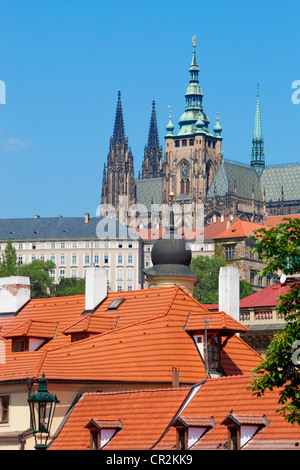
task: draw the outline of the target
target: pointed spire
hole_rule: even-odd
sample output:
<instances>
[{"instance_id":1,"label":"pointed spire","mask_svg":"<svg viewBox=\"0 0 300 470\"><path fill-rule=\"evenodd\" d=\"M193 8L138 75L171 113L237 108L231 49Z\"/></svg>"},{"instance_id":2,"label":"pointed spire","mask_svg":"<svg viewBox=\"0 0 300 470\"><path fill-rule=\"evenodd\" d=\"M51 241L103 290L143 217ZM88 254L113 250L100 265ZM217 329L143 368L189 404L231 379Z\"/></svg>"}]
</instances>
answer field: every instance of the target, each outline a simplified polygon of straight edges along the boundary
<instances>
[{"instance_id":1,"label":"pointed spire","mask_svg":"<svg viewBox=\"0 0 300 470\"><path fill-rule=\"evenodd\" d=\"M119 90L118 95L118 100L115 118L114 130L113 135L113 139L112 137L113 142L117 142L121 143L125 141L125 136L124 125L122 108L121 99L121 93Z\"/></svg>"},{"instance_id":2,"label":"pointed spire","mask_svg":"<svg viewBox=\"0 0 300 470\"><path fill-rule=\"evenodd\" d=\"M251 166L254 167L258 175L260 176L265 165L264 141L262 132L261 117L260 106L259 85L257 85L257 91L256 108L254 128L254 131L252 139L251 163Z\"/></svg>"},{"instance_id":3,"label":"pointed spire","mask_svg":"<svg viewBox=\"0 0 300 470\"><path fill-rule=\"evenodd\" d=\"M144 159L142 167L142 172L143 178L155 178L161 176L162 164L162 148L160 147L159 140L158 130L155 107L155 100L152 103L152 110L150 124L148 139L148 143L144 151Z\"/></svg>"},{"instance_id":4,"label":"pointed spire","mask_svg":"<svg viewBox=\"0 0 300 470\"><path fill-rule=\"evenodd\" d=\"M148 150L150 150L150 149L155 152L159 147L159 141L157 123L155 107L155 101L153 101L152 104L152 111L150 125L148 139Z\"/></svg>"},{"instance_id":5,"label":"pointed spire","mask_svg":"<svg viewBox=\"0 0 300 470\"><path fill-rule=\"evenodd\" d=\"M257 86L257 92L256 111L255 117L254 132L253 137L256 138L262 138L262 133L261 118L260 107L259 88L259 83Z\"/></svg>"}]
</instances>

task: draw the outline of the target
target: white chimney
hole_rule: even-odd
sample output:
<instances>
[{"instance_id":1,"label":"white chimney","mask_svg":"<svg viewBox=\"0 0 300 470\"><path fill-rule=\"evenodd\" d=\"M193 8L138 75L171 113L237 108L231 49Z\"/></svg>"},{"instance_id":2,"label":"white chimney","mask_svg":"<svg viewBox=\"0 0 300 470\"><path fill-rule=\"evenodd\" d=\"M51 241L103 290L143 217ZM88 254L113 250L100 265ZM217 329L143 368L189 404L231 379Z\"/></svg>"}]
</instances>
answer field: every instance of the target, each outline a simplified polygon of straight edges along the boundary
<instances>
[{"instance_id":1,"label":"white chimney","mask_svg":"<svg viewBox=\"0 0 300 470\"><path fill-rule=\"evenodd\" d=\"M19 310L22 307L30 300L30 279L27 277L15 276L6 277L0 278L0 315L15 315Z\"/></svg>"},{"instance_id":2,"label":"white chimney","mask_svg":"<svg viewBox=\"0 0 300 470\"><path fill-rule=\"evenodd\" d=\"M93 266L86 269L85 295L85 310L90 311L94 310L107 296L107 277L105 269Z\"/></svg>"},{"instance_id":3,"label":"white chimney","mask_svg":"<svg viewBox=\"0 0 300 470\"><path fill-rule=\"evenodd\" d=\"M220 267L219 276L219 311L223 311L231 316L239 322L239 272L238 268L231 266Z\"/></svg>"}]
</instances>

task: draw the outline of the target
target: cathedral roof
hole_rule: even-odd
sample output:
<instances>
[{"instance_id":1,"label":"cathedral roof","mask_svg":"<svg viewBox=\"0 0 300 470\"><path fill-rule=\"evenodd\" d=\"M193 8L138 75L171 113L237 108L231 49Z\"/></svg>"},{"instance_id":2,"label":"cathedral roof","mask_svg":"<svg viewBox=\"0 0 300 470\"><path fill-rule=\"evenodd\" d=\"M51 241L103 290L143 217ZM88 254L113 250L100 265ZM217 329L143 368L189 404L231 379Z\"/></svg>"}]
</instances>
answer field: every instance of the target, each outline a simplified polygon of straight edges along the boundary
<instances>
[{"instance_id":1,"label":"cathedral roof","mask_svg":"<svg viewBox=\"0 0 300 470\"><path fill-rule=\"evenodd\" d=\"M254 190L254 200L263 200L263 195L259 178L254 168L253 168L248 165L223 160L217 173L208 190L207 197L214 197L214 193L216 192L216 196L223 196L230 190L231 194L236 192L237 197L238 196L250 199L252 198L252 190Z\"/></svg>"},{"instance_id":2,"label":"cathedral roof","mask_svg":"<svg viewBox=\"0 0 300 470\"><path fill-rule=\"evenodd\" d=\"M262 190L266 192L266 201L269 202L271 201L276 202L281 199L282 191L283 189L283 196L285 201L290 200L300 200L300 164L290 164L286 165L265 167L263 170L260 178Z\"/></svg>"},{"instance_id":3,"label":"cathedral roof","mask_svg":"<svg viewBox=\"0 0 300 470\"><path fill-rule=\"evenodd\" d=\"M135 180L136 188L136 203L144 205L149 212L151 209L151 204L162 204L162 178L150 178L148 179L141 179Z\"/></svg>"}]
</instances>

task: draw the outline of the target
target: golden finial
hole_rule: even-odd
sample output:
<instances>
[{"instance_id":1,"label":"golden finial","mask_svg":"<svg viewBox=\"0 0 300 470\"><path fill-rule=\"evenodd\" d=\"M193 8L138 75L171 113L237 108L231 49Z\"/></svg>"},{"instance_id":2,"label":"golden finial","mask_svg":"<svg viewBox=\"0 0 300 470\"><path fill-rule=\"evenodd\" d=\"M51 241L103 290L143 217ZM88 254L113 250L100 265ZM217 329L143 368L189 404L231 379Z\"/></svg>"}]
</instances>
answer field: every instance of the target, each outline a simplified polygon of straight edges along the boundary
<instances>
[{"instance_id":1,"label":"golden finial","mask_svg":"<svg viewBox=\"0 0 300 470\"><path fill-rule=\"evenodd\" d=\"M168 105L169 111L170 116L171 114L171 107L172 106Z\"/></svg>"},{"instance_id":2,"label":"golden finial","mask_svg":"<svg viewBox=\"0 0 300 470\"><path fill-rule=\"evenodd\" d=\"M194 49L196 46L196 41L195 43L196 37L196 35L194 35L192 39Z\"/></svg>"}]
</instances>

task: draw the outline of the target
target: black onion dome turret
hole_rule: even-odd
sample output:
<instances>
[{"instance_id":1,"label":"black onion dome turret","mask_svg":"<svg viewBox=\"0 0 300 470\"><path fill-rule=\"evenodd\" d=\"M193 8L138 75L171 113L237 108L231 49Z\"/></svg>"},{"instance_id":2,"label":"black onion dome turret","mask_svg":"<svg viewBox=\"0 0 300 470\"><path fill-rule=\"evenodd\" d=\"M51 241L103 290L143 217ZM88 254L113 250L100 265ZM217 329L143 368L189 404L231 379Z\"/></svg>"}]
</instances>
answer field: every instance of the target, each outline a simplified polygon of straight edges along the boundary
<instances>
[{"instance_id":1,"label":"black onion dome turret","mask_svg":"<svg viewBox=\"0 0 300 470\"><path fill-rule=\"evenodd\" d=\"M152 263L154 266L159 265L180 265L189 266L191 262L192 257L191 250L187 248L185 240L175 237L175 230L174 225L170 225L172 226L168 227L165 236L156 241L153 247L151 255Z\"/></svg>"}]
</instances>

